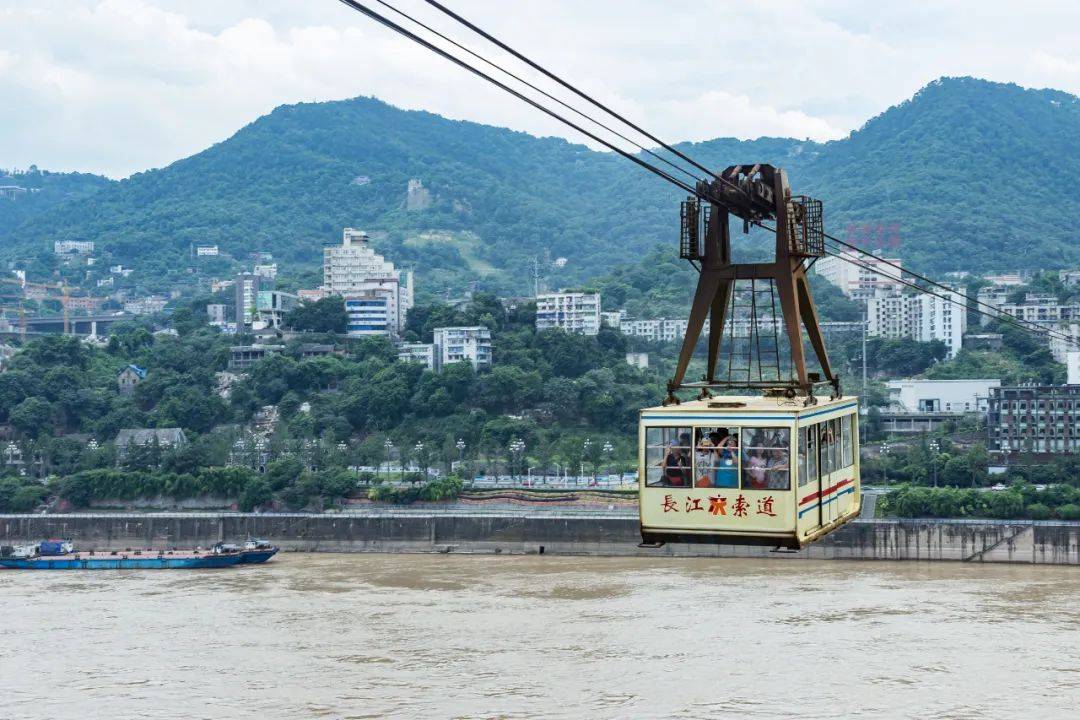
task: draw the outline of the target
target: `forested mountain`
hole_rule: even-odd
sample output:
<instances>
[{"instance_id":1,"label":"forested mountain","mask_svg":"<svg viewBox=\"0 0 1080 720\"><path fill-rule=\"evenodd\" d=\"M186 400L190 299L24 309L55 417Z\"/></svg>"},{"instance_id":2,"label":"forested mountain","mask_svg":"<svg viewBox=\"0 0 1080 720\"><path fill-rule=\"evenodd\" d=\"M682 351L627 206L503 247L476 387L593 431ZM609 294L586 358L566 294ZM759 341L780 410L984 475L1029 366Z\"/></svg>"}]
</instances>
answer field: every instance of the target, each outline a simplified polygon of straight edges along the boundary
<instances>
[{"instance_id":1,"label":"forested mountain","mask_svg":"<svg viewBox=\"0 0 1080 720\"><path fill-rule=\"evenodd\" d=\"M417 268L429 286L457 290L465 281L486 276L489 289L521 292L535 255L569 258L552 284L576 284L637 260L660 244L675 252L680 193L620 158L566 142L395 108L369 97L345 101L284 106L246 126L229 139L185 160L114 183L100 180L101 188L22 215L0 208L0 256L26 258L62 238L94 239L117 262L175 268L192 243L216 243L236 258L256 249L270 251L288 267L319 263L321 245L337 242L344 225L375 231L378 245L393 261ZM788 168L795 190L824 199L827 230L844 237L854 227L875 236L888 226L906 263L927 271L1053 267L1080 263L1072 220L1080 216L1080 197L1073 188L1080 174L1080 101L1070 94L963 78L937 80L907 101L880 114L846 139L823 144L789 139L715 140L682 146L695 156L718 167L738 162L766 161ZM407 198L408 180L419 179L425 188Z\"/></svg>"},{"instance_id":2,"label":"forested mountain","mask_svg":"<svg viewBox=\"0 0 1080 720\"><path fill-rule=\"evenodd\" d=\"M62 173L42 171L33 166L26 170L0 170L0 184L5 190L0 196L0 244L16 228L32 219L47 213L62 203L87 196L114 183L107 178L87 173Z\"/></svg>"}]
</instances>

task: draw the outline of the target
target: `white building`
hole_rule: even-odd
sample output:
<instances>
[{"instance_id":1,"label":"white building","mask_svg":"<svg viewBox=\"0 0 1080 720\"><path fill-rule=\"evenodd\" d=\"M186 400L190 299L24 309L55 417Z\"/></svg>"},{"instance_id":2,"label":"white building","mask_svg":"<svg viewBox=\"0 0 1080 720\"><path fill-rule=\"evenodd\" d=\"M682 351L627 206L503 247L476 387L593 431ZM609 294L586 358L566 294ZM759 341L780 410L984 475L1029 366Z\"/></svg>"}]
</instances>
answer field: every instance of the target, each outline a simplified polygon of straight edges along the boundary
<instances>
[{"instance_id":1,"label":"white building","mask_svg":"<svg viewBox=\"0 0 1080 720\"><path fill-rule=\"evenodd\" d=\"M983 278L993 285L991 286L1008 288L1021 286L1025 284L1025 278L1018 273L1007 273L1009 274L988 275Z\"/></svg>"},{"instance_id":2,"label":"white building","mask_svg":"<svg viewBox=\"0 0 1080 720\"><path fill-rule=\"evenodd\" d=\"M351 228L344 228L342 245L324 248L324 280L322 290L328 295L339 295L346 298L346 305L349 310L349 298L353 301L352 307L357 313L357 325L365 328L354 333L350 319L350 334L373 334L368 328L381 323L383 329L376 332L384 334L397 334L403 329L407 311L413 307L413 272L408 270L400 271L373 250L368 242L369 238L365 232ZM378 304L387 318L385 323L369 322L374 319L368 316Z\"/></svg>"},{"instance_id":3,"label":"white building","mask_svg":"<svg viewBox=\"0 0 1080 720\"><path fill-rule=\"evenodd\" d=\"M435 358L435 369L439 370L446 364L457 362L470 362L476 370L491 368L492 362L492 346L490 329L483 326L472 326L468 327L452 327L434 328L433 335Z\"/></svg>"},{"instance_id":4,"label":"white building","mask_svg":"<svg viewBox=\"0 0 1080 720\"><path fill-rule=\"evenodd\" d=\"M88 255L94 251L94 242L90 241L84 241L65 240L61 241L54 241L54 254L61 255L71 254Z\"/></svg>"},{"instance_id":5,"label":"white building","mask_svg":"<svg viewBox=\"0 0 1080 720\"><path fill-rule=\"evenodd\" d=\"M215 257L219 255L219 249L217 245L211 245L207 246L196 246L195 251L197 257Z\"/></svg>"},{"instance_id":6,"label":"white building","mask_svg":"<svg viewBox=\"0 0 1080 720\"><path fill-rule=\"evenodd\" d=\"M167 303L165 298L153 296L147 297L125 302L123 306L124 312L135 315L147 315L157 313L163 311Z\"/></svg>"},{"instance_id":7,"label":"white building","mask_svg":"<svg viewBox=\"0 0 1080 720\"><path fill-rule=\"evenodd\" d=\"M1000 286L987 286L979 289L976 297L979 309L989 312L987 305L999 311L1003 305L1008 302L1008 297L1011 291L1008 287ZM988 315L980 315L980 324L983 326L989 325L992 318Z\"/></svg>"},{"instance_id":8,"label":"white building","mask_svg":"<svg viewBox=\"0 0 1080 720\"><path fill-rule=\"evenodd\" d=\"M1067 376L1067 384L1072 385L1080 385L1080 350L1073 350L1066 353Z\"/></svg>"},{"instance_id":9,"label":"white building","mask_svg":"<svg viewBox=\"0 0 1080 720\"><path fill-rule=\"evenodd\" d=\"M347 333L351 336L390 335L398 332L396 304L392 291L386 290L378 293L347 293L343 295L344 304L348 319Z\"/></svg>"},{"instance_id":10,"label":"white building","mask_svg":"<svg viewBox=\"0 0 1080 720\"><path fill-rule=\"evenodd\" d=\"M422 364L429 369L434 369L435 365L435 345L428 343L403 343L398 349L398 358L403 361L408 362L414 362Z\"/></svg>"},{"instance_id":11,"label":"white building","mask_svg":"<svg viewBox=\"0 0 1080 720\"><path fill-rule=\"evenodd\" d=\"M250 273L243 273L236 276L234 283L235 299L235 318L238 330L250 329L255 318L258 294L263 288L263 277Z\"/></svg>"},{"instance_id":12,"label":"white building","mask_svg":"<svg viewBox=\"0 0 1080 720\"><path fill-rule=\"evenodd\" d=\"M960 414L970 412L986 413L991 389L1002 386L1000 379L944 380L901 379L886 382L889 395L889 411L912 413L953 413Z\"/></svg>"},{"instance_id":13,"label":"white building","mask_svg":"<svg viewBox=\"0 0 1080 720\"><path fill-rule=\"evenodd\" d=\"M589 335L596 335L600 328L601 304L599 293L564 292L544 293L536 297L536 330L558 328L570 333Z\"/></svg>"},{"instance_id":14,"label":"white building","mask_svg":"<svg viewBox=\"0 0 1080 720\"><path fill-rule=\"evenodd\" d=\"M624 335L639 337L651 342L674 342L685 334L685 322L673 319L653 319L649 320L623 320L618 327Z\"/></svg>"},{"instance_id":15,"label":"white building","mask_svg":"<svg viewBox=\"0 0 1080 720\"><path fill-rule=\"evenodd\" d=\"M905 294L871 298L867 299L867 311L868 315L867 332L869 336L897 339L905 338L925 342L940 340L948 347L948 358L954 357L962 347L963 334L966 329L966 299L963 294L953 291L948 295L954 302L935 295L921 294Z\"/></svg>"},{"instance_id":16,"label":"white building","mask_svg":"<svg viewBox=\"0 0 1080 720\"><path fill-rule=\"evenodd\" d=\"M626 318L626 313L625 309L620 309L615 311L603 311L600 313L601 317L601 324L615 329L619 329L623 320Z\"/></svg>"},{"instance_id":17,"label":"white building","mask_svg":"<svg viewBox=\"0 0 1080 720\"><path fill-rule=\"evenodd\" d=\"M1027 293L1022 303L1003 303L1000 307L1001 311L1019 319L1032 323L1037 323L1049 326L1064 322L1075 321L1080 321L1080 303L1060 303L1054 294Z\"/></svg>"},{"instance_id":18,"label":"white building","mask_svg":"<svg viewBox=\"0 0 1080 720\"><path fill-rule=\"evenodd\" d=\"M1063 323L1052 330L1055 334L1049 337L1049 348L1056 362L1067 363L1067 359L1070 352L1080 350L1080 322Z\"/></svg>"},{"instance_id":19,"label":"white building","mask_svg":"<svg viewBox=\"0 0 1080 720\"><path fill-rule=\"evenodd\" d=\"M649 366L649 357L648 353L640 352L629 352L625 357L627 364L640 369L647 369Z\"/></svg>"},{"instance_id":20,"label":"white building","mask_svg":"<svg viewBox=\"0 0 1080 720\"><path fill-rule=\"evenodd\" d=\"M211 326L224 327L227 323L227 305L218 303L211 303L206 306L208 321Z\"/></svg>"},{"instance_id":21,"label":"white building","mask_svg":"<svg viewBox=\"0 0 1080 720\"><path fill-rule=\"evenodd\" d=\"M902 274L901 270L886 263L902 266L901 258L887 258L880 260L851 251L843 251L836 257L827 256L820 258L814 266L815 271L824 279L837 287L848 297L859 300L899 293L905 286L899 282Z\"/></svg>"},{"instance_id":22,"label":"white building","mask_svg":"<svg viewBox=\"0 0 1080 720\"><path fill-rule=\"evenodd\" d=\"M276 263L270 263L266 264L255 264L253 267L253 274L257 275L266 279L273 280L277 277L278 268Z\"/></svg>"}]
</instances>

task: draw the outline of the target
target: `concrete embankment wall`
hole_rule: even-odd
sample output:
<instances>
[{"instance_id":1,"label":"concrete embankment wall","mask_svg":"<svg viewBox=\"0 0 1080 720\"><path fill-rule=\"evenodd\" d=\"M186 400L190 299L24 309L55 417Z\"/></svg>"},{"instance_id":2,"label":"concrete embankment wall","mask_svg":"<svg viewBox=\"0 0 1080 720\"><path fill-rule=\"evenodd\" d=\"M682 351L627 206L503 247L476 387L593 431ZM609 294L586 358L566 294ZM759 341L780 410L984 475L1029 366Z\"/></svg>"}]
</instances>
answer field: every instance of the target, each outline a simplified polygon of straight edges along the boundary
<instances>
[{"instance_id":1,"label":"concrete embankment wall","mask_svg":"<svg viewBox=\"0 0 1080 720\"><path fill-rule=\"evenodd\" d=\"M640 549L636 518L618 515L576 516L546 512L516 515L504 514L401 513L389 514L295 514L265 515L230 513L0 515L0 544L10 545L50 538L71 538L83 549L209 545L221 540L238 541L250 537L268 538L288 550L339 552L434 552L596 555L654 555L720 557L757 557L769 555L768 548L701 545L671 545L658 549ZM1080 523L1015 521L859 520L845 526L822 541L798 553L770 555L787 558L895 560L940 560L1080 565Z\"/></svg>"}]
</instances>

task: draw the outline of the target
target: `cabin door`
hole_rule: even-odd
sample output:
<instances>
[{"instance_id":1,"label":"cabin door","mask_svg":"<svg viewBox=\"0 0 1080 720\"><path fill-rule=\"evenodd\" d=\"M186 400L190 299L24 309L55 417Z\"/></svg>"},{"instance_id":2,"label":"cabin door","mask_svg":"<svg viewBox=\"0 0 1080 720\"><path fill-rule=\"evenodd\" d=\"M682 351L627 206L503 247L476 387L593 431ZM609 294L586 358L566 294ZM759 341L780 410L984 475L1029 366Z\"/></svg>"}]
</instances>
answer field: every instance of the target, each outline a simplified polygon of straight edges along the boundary
<instances>
[{"instance_id":1,"label":"cabin door","mask_svg":"<svg viewBox=\"0 0 1080 720\"><path fill-rule=\"evenodd\" d=\"M798 526L801 531L810 531L822 525L820 498L821 484L817 425L800 428L798 434L799 450L799 471L797 499Z\"/></svg>"}]
</instances>

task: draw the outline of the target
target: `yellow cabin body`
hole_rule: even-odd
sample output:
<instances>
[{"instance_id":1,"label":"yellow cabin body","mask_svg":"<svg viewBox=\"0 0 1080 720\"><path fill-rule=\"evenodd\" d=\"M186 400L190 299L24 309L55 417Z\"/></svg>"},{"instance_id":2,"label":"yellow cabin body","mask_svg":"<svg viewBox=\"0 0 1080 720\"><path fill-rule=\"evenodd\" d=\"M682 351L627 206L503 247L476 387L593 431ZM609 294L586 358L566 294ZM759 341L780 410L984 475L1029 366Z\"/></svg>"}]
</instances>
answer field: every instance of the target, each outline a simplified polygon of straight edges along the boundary
<instances>
[{"instance_id":1,"label":"yellow cabin body","mask_svg":"<svg viewBox=\"0 0 1080 720\"><path fill-rule=\"evenodd\" d=\"M802 403L775 398L724 396L641 410L639 424L639 499L641 534L645 543L678 542L777 546L798 550L858 516L861 505L857 398L820 399L816 405L804 407Z\"/></svg>"}]
</instances>

